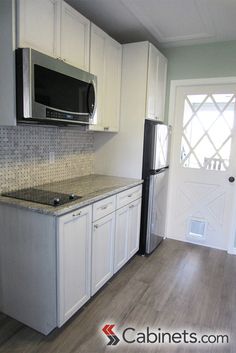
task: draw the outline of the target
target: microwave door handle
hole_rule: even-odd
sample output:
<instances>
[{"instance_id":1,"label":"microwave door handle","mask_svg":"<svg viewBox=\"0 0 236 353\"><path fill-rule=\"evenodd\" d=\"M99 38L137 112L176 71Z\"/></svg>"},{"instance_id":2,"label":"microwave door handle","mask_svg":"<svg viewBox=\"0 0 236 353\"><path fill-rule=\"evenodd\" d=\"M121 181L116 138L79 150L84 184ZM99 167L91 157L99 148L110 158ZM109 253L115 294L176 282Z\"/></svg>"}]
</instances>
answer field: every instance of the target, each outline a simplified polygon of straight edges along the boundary
<instances>
[{"instance_id":1,"label":"microwave door handle","mask_svg":"<svg viewBox=\"0 0 236 353\"><path fill-rule=\"evenodd\" d=\"M76 115L80 116L79 115L87 116L91 114L87 113L81 113L70 111L58 109L56 107L56 109L52 107L48 106L45 107L47 108L54 111L59 112L70 114Z\"/></svg>"},{"instance_id":2,"label":"microwave door handle","mask_svg":"<svg viewBox=\"0 0 236 353\"><path fill-rule=\"evenodd\" d=\"M87 104L88 110L90 116L93 116L96 109L96 86L94 81L91 81L88 88L87 100ZM92 96L92 101L90 101L91 99Z\"/></svg>"}]
</instances>

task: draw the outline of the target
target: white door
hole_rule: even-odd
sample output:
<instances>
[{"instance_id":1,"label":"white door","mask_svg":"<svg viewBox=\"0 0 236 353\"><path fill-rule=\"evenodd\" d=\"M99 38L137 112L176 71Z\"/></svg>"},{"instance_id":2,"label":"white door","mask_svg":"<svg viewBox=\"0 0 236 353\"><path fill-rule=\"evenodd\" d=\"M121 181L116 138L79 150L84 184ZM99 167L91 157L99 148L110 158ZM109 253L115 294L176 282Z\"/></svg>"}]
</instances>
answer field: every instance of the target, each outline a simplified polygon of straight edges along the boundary
<instances>
[{"instance_id":1,"label":"white door","mask_svg":"<svg viewBox=\"0 0 236 353\"><path fill-rule=\"evenodd\" d=\"M116 228L115 232L114 257L114 273L115 273L127 262L128 258L128 247L129 225L129 206L126 206L116 211Z\"/></svg>"},{"instance_id":2,"label":"white door","mask_svg":"<svg viewBox=\"0 0 236 353\"><path fill-rule=\"evenodd\" d=\"M91 125L91 128L97 130L104 130L103 123L103 109L105 102L104 90L105 84L104 80L106 67L105 62L105 58L106 40L107 36L105 32L104 32L99 28L93 24L91 24L91 37L90 60L90 72L97 76L97 108L96 125Z\"/></svg>"},{"instance_id":3,"label":"white door","mask_svg":"<svg viewBox=\"0 0 236 353\"><path fill-rule=\"evenodd\" d=\"M106 45L105 56L106 54L105 63L105 79L104 94L105 100L103 108L103 120L104 130L118 132L119 130L120 106L121 77L122 53L122 45L111 38L109 36L106 40Z\"/></svg>"},{"instance_id":4,"label":"white door","mask_svg":"<svg viewBox=\"0 0 236 353\"><path fill-rule=\"evenodd\" d=\"M146 117L150 119L157 119L157 100L158 102L157 96L158 90L159 60L158 50L151 44L149 44L149 55L148 70L147 89L146 110Z\"/></svg>"},{"instance_id":5,"label":"white door","mask_svg":"<svg viewBox=\"0 0 236 353\"><path fill-rule=\"evenodd\" d=\"M88 71L89 67L89 47L90 25L90 21L66 3L63 0L62 4L61 39L61 55L62 59L71 64L81 69Z\"/></svg>"},{"instance_id":6,"label":"white door","mask_svg":"<svg viewBox=\"0 0 236 353\"><path fill-rule=\"evenodd\" d=\"M111 213L113 214L108 215L93 223L92 240L92 296L112 277L113 273L114 246L115 217L115 212Z\"/></svg>"},{"instance_id":7,"label":"white door","mask_svg":"<svg viewBox=\"0 0 236 353\"><path fill-rule=\"evenodd\" d=\"M167 58L156 48L149 42L149 50L148 69L147 86L146 109L146 117L150 119L155 119L159 120L164 121L164 114L165 102L166 88L167 66Z\"/></svg>"},{"instance_id":8,"label":"white door","mask_svg":"<svg viewBox=\"0 0 236 353\"><path fill-rule=\"evenodd\" d=\"M68 214L59 218L58 225L58 310L59 312L58 323L59 328L65 322L90 298L91 250L91 225L92 205Z\"/></svg>"},{"instance_id":9,"label":"white door","mask_svg":"<svg viewBox=\"0 0 236 353\"><path fill-rule=\"evenodd\" d=\"M231 229L233 217L234 201L234 190L236 185L229 177L236 177L236 159L234 155L235 147L235 107L236 85L230 84L228 85L210 85L178 87L175 100L172 153L171 154L170 187L168 208L169 212L167 230L168 237L200 244L221 249L228 249L231 236Z\"/></svg>"},{"instance_id":10,"label":"white door","mask_svg":"<svg viewBox=\"0 0 236 353\"><path fill-rule=\"evenodd\" d=\"M167 58L159 52L159 56L158 75L158 80L157 95L156 104L157 102L156 111L156 115L158 120L164 121L165 119L165 105L166 89L167 69Z\"/></svg>"},{"instance_id":11,"label":"white door","mask_svg":"<svg viewBox=\"0 0 236 353\"><path fill-rule=\"evenodd\" d=\"M129 205L129 222L128 243L128 259L130 259L139 250L140 234L140 229L141 209L141 198Z\"/></svg>"},{"instance_id":12,"label":"white door","mask_svg":"<svg viewBox=\"0 0 236 353\"><path fill-rule=\"evenodd\" d=\"M42 0L38 1L32 0L18 0L17 4L18 14L18 47L30 47L34 49L45 53L52 56L58 56L59 50L58 34L60 30L60 4L58 0Z\"/></svg>"}]
</instances>

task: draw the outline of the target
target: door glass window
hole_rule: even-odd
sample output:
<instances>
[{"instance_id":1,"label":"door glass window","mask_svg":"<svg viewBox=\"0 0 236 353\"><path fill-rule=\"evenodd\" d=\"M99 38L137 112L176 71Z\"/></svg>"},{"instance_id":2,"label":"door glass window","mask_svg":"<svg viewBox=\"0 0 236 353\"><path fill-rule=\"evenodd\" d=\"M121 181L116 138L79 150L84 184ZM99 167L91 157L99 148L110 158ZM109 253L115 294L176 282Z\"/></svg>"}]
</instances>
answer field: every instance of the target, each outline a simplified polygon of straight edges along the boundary
<instances>
[{"instance_id":1,"label":"door glass window","mask_svg":"<svg viewBox=\"0 0 236 353\"><path fill-rule=\"evenodd\" d=\"M184 107L183 124L181 148L181 155L180 160L183 167L188 168L201 168L209 170L213 170L224 171L228 169L231 150L232 131L234 123L235 105L235 94L214 94L208 95L200 94L198 95L187 95L185 98Z\"/></svg>"}]
</instances>

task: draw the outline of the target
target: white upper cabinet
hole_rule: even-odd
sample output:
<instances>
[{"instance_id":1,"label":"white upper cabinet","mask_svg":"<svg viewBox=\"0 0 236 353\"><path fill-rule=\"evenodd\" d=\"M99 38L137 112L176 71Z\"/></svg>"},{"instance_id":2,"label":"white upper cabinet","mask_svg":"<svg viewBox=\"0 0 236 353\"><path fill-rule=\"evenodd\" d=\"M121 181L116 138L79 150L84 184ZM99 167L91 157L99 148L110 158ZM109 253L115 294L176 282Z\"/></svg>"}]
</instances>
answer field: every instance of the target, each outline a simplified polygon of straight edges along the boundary
<instances>
[{"instance_id":1,"label":"white upper cabinet","mask_svg":"<svg viewBox=\"0 0 236 353\"><path fill-rule=\"evenodd\" d=\"M97 76L97 114L96 125L90 127L95 130L104 130L102 116L103 118L103 107L105 103L104 96L105 79L104 75L105 71L105 58L106 38L106 34L100 29L96 26L92 24L91 27L91 37L90 60L90 71Z\"/></svg>"},{"instance_id":2,"label":"white upper cabinet","mask_svg":"<svg viewBox=\"0 0 236 353\"><path fill-rule=\"evenodd\" d=\"M108 128L109 131L119 131L120 102L121 78L122 51L122 46L111 38L107 39L106 52L106 60L105 83L105 88L104 92L106 99L104 107L104 129Z\"/></svg>"},{"instance_id":3,"label":"white upper cabinet","mask_svg":"<svg viewBox=\"0 0 236 353\"><path fill-rule=\"evenodd\" d=\"M114 40L98 27L93 24L91 26L91 38L90 61L90 72L97 76L97 124L91 127L92 130L103 131L118 132L119 128L120 106L121 75L122 53L122 45Z\"/></svg>"},{"instance_id":4,"label":"white upper cabinet","mask_svg":"<svg viewBox=\"0 0 236 353\"><path fill-rule=\"evenodd\" d=\"M159 61L158 76L157 95L157 100L156 115L158 119L159 120L164 121L165 119L164 112L165 114L165 103L166 89L167 69L167 59L164 55L159 52Z\"/></svg>"},{"instance_id":5,"label":"white upper cabinet","mask_svg":"<svg viewBox=\"0 0 236 353\"><path fill-rule=\"evenodd\" d=\"M146 117L150 119L164 120L165 91L166 87L167 60L153 45L149 43L149 51L148 68L147 87L146 110Z\"/></svg>"},{"instance_id":6,"label":"white upper cabinet","mask_svg":"<svg viewBox=\"0 0 236 353\"><path fill-rule=\"evenodd\" d=\"M90 28L90 21L83 16L62 0L18 0L18 47L30 47L51 56L60 58L72 65L85 70L89 70L89 50Z\"/></svg>"},{"instance_id":7,"label":"white upper cabinet","mask_svg":"<svg viewBox=\"0 0 236 353\"><path fill-rule=\"evenodd\" d=\"M34 49L42 52L49 55L54 56L59 56L58 39L58 34L60 31L60 2L57 0L42 0L38 1L32 0L17 0L18 18L18 47L30 47Z\"/></svg>"},{"instance_id":8,"label":"white upper cabinet","mask_svg":"<svg viewBox=\"0 0 236 353\"><path fill-rule=\"evenodd\" d=\"M89 70L89 49L90 21L66 3L62 1L61 29L61 58L72 65L80 68L84 70Z\"/></svg>"},{"instance_id":9,"label":"white upper cabinet","mask_svg":"<svg viewBox=\"0 0 236 353\"><path fill-rule=\"evenodd\" d=\"M157 119L157 100L158 78L159 58L158 51L154 46L150 44L149 47L149 53L148 68L147 89L146 111L146 116L151 119Z\"/></svg>"}]
</instances>

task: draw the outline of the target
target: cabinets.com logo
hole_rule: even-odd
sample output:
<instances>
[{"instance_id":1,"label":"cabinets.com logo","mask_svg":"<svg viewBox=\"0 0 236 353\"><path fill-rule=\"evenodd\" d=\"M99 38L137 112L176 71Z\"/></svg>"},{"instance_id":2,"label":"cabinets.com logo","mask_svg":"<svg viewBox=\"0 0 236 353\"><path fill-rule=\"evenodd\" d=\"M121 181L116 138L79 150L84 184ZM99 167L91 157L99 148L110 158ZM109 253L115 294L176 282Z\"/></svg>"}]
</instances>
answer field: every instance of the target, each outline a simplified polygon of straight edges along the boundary
<instances>
[{"instance_id":1,"label":"cabinets.com logo","mask_svg":"<svg viewBox=\"0 0 236 353\"><path fill-rule=\"evenodd\" d=\"M213 333L202 334L191 331L184 329L177 332L164 331L160 328L155 329L151 329L147 326L146 328L139 331L132 327L128 327L123 330L119 337L114 331L115 324L106 324L102 329L103 333L107 336L108 341L107 346L115 346L119 343L128 344L175 344L182 345L180 344L197 345L222 345L229 344L229 336L224 333L217 334Z\"/></svg>"},{"instance_id":2,"label":"cabinets.com logo","mask_svg":"<svg viewBox=\"0 0 236 353\"><path fill-rule=\"evenodd\" d=\"M117 345L120 341L120 340L116 334L114 333L113 328L116 326L113 324L109 324L105 325L102 329L102 330L109 340L110 341L106 344L109 345Z\"/></svg>"}]
</instances>

